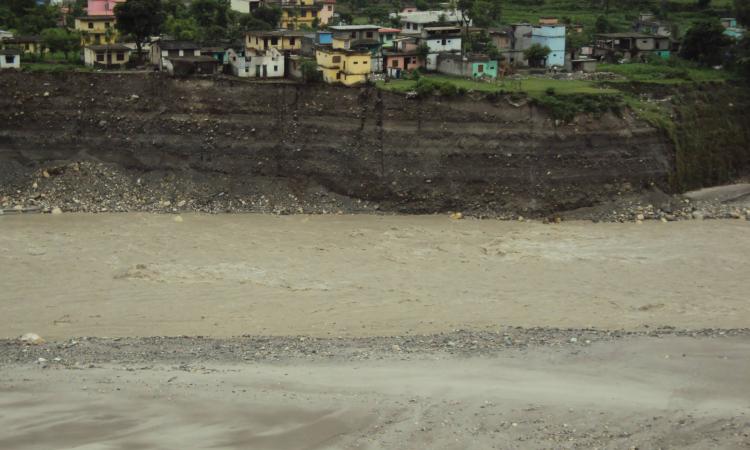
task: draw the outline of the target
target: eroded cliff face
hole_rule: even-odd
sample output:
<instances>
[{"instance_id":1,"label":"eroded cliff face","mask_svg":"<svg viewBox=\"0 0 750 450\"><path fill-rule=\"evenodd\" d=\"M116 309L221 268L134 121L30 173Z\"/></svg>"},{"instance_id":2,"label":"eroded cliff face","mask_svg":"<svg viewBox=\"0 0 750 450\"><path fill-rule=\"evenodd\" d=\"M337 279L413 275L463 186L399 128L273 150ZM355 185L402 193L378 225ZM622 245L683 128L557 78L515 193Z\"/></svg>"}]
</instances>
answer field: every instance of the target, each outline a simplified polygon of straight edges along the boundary
<instances>
[{"instance_id":1,"label":"eroded cliff face","mask_svg":"<svg viewBox=\"0 0 750 450\"><path fill-rule=\"evenodd\" d=\"M468 96L451 100L431 99L413 100L372 88L347 89L337 87L202 79L176 80L156 74L84 74L42 75L4 73L0 75L0 181L7 188L23 179L23 172L55 164L86 160L112 163L132 173L158 173L173 180L200 178L205 185L215 178L222 189L237 197L263 195L263 190L286 189L298 196L316 196L323 190L339 197L377 203L381 210L412 212L459 210L490 214L510 211L534 215L596 204L625 192L654 185L667 189L674 151L664 134L626 112L621 118L610 114L598 118L580 117L573 124L559 124L545 112L530 104L515 106L505 98L490 100Z\"/></svg>"}]
</instances>

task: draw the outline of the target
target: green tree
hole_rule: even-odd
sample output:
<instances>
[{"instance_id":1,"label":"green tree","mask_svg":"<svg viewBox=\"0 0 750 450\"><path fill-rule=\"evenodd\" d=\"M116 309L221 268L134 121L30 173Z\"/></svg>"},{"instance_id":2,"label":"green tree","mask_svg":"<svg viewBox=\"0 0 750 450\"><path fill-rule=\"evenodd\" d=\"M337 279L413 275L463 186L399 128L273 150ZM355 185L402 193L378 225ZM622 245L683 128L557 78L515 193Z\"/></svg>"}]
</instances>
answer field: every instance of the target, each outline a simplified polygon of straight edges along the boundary
<instances>
[{"instance_id":1,"label":"green tree","mask_svg":"<svg viewBox=\"0 0 750 450\"><path fill-rule=\"evenodd\" d=\"M68 59L70 53L79 50L80 39L78 35L62 28L50 28L42 31L41 36L44 41L46 47L50 49L53 52L63 52Z\"/></svg>"},{"instance_id":2,"label":"green tree","mask_svg":"<svg viewBox=\"0 0 750 450\"><path fill-rule=\"evenodd\" d=\"M595 29L596 33L608 33L613 31L613 27L607 17L603 15L597 17L595 24Z\"/></svg>"},{"instance_id":3,"label":"green tree","mask_svg":"<svg viewBox=\"0 0 750 450\"><path fill-rule=\"evenodd\" d=\"M502 9L500 0L475 0L470 13L474 26L483 27L489 27L495 24L500 20Z\"/></svg>"},{"instance_id":4,"label":"green tree","mask_svg":"<svg viewBox=\"0 0 750 450\"><path fill-rule=\"evenodd\" d=\"M697 3L698 8L702 10L706 9L710 6L711 0L697 0L696 5Z\"/></svg>"},{"instance_id":5,"label":"green tree","mask_svg":"<svg viewBox=\"0 0 750 450\"><path fill-rule=\"evenodd\" d=\"M281 10L277 7L267 6L259 6L252 14L253 17L268 24L272 28L276 28L278 25L282 14Z\"/></svg>"},{"instance_id":6,"label":"green tree","mask_svg":"<svg viewBox=\"0 0 750 450\"><path fill-rule=\"evenodd\" d=\"M529 65L533 67L538 67L542 66L547 56L551 53L551 49L547 46L543 46L537 43L536 43L524 51L525 58L529 61Z\"/></svg>"},{"instance_id":7,"label":"green tree","mask_svg":"<svg viewBox=\"0 0 750 450\"><path fill-rule=\"evenodd\" d=\"M306 60L301 63L300 69L302 73L302 78L305 83L312 83L322 81L322 72L318 70L318 66L314 61L310 60Z\"/></svg>"},{"instance_id":8,"label":"green tree","mask_svg":"<svg viewBox=\"0 0 750 450\"><path fill-rule=\"evenodd\" d=\"M194 18L190 17L186 18L177 18L173 16L169 16L165 23L164 29L167 34L175 39L181 40L194 41L200 37L201 32L200 28Z\"/></svg>"},{"instance_id":9,"label":"green tree","mask_svg":"<svg viewBox=\"0 0 750 450\"><path fill-rule=\"evenodd\" d=\"M423 41L417 48L417 54L424 64L426 64L426 61L428 56L430 52L429 46L425 43Z\"/></svg>"},{"instance_id":10,"label":"green tree","mask_svg":"<svg viewBox=\"0 0 750 450\"><path fill-rule=\"evenodd\" d=\"M161 0L127 0L126 2L117 4L114 10L116 17L116 27L121 33L129 35L134 39L138 55L138 59L142 57L142 45L149 41L151 36L160 34L165 18Z\"/></svg>"},{"instance_id":11,"label":"green tree","mask_svg":"<svg viewBox=\"0 0 750 450\"><path fill-rule=\"evenodd\" d=\"M683 39L680 55L684 58L695 61L703 65L715 65L722 64L725 58L725 53L732 43L731 38L723 34L725 28L716 20L711 21L702 21L695 24L688 30Z\"/></svg>"},{"instance_id":12,"label":"green tree","mask_svg":"<svg viewBox=\"0 0 750 450\"><path fill-rule=\"evenodd\" d=\"M736 17L740 23L746 26L750 26L750 0L734 0L734 8Z\"/></svg>"}]
</instances>

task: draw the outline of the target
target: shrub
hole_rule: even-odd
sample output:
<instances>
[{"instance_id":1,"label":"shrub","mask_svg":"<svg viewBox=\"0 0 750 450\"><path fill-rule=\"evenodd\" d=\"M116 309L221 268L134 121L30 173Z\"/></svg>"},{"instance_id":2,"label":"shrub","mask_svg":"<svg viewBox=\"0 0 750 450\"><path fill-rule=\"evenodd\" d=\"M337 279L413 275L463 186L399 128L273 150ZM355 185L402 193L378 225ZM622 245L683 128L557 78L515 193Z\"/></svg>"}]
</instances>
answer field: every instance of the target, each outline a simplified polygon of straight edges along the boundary
<instances>
[{"instance_id":1,"label":"shrub","mask_svg":"<svg viewBox=\"0 0 750 450\"><path fill-rule=\"evenodd\" d=\"M555 94L556 93L554 88L553 87L549 87L545 90L545 94L549 96L554 96Z\"/></svg>"}]
</instances>

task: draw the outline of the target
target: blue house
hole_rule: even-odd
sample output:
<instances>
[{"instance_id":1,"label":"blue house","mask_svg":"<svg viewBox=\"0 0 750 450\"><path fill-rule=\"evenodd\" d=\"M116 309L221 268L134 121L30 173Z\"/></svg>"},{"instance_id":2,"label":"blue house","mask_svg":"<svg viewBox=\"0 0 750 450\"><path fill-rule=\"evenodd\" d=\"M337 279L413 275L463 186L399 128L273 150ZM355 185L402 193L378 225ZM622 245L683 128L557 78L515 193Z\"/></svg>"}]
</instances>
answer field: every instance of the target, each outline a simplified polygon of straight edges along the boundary
<instances>
[{"instance_id":1,"label":"blue house","mask_svg":"<svg viewBox=\"0 0 750 450\"><path fill-rule=\"evenodd\" d=\"M319 31L318 30L317 35L316 43L321 45L332 44L332 32L328 31Z\"/></svg>"},{"instance_id":2,"label":"blue house","mask_svg":"<svg viewBox=\"0 0 750 450\"><path fill-rule=\"evenodd\" d=\"M565 36L566 30L564 25L540 25L532 27L531 40L531 44L539 44L548 47L551 51L546 60L545 67L550 67L554 66L563 67L565 63Z\"/></svg>"}]
</instances>

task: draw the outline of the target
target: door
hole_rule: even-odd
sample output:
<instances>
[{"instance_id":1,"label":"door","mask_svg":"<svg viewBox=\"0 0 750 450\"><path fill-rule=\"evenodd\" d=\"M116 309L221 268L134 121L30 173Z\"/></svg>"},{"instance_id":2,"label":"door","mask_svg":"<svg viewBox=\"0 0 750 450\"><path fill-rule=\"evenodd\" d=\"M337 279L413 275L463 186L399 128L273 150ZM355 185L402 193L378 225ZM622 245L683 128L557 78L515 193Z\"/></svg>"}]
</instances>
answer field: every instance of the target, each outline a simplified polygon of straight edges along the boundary
<instances>
[{"instance_id":1,"label":"door","mask_svg":"<svg viewBox=\"0 0 750 450\"><path fill-rule=\"evenodd\" d=\"M267 65L264 64L262 67L262 77L265 78L267 77Z\"/></svg>"},{"instance_id":2,"label":"door","mask_svg":"<svg viewBox=\"0 0 750 450\"><path fill-rule=\"evenodd\" d=\"M261 67L260 65L256 65L255 68L255 77L259 78L260 76L261 78Z\"/></svg>"}]
</instances>

